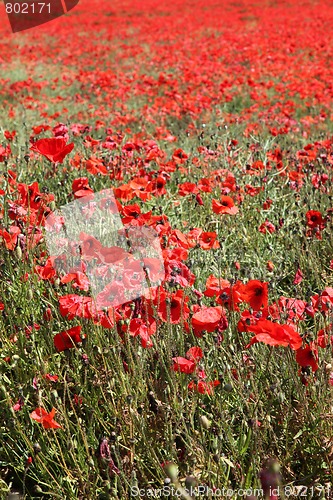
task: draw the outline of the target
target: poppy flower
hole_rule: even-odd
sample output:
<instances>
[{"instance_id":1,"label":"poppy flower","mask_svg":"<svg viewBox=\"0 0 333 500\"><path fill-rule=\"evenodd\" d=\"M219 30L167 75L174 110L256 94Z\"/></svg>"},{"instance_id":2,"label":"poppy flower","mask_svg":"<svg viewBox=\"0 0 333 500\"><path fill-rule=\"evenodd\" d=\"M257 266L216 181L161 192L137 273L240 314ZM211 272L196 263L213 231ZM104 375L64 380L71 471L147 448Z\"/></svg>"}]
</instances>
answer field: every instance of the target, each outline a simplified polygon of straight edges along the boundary
<instances>
[{"instance_id":1,"label":"poppy flower","mask_svg":"<svg viewBox=\"0 0 333 500\"><path fill-rule=\"evenodd\" d=\"M321 212L313 210L308 210L306 214L307 225L312 229L318 227L319 229L323 229L324 227L324 220L322 216Z\"/></svg>"},{"instance_id":2,"label":"poppy flower","mask_svg":"<svg viewBox=\"0 0 333 500\"><path fill-rule=\"evenodd\" d=\"M57 334L54 337L54 344L59 353L60 352L72 348L78 343L82 342L81 333L81 327L80 325L70 329Z\"/></svg>"},{"instance_id":3,"label":"poppy flower","mask_svg":"<svg viewBox=\"0 0 333 500\"><path fill-rule=\"evenodd\" d=\"M261 234L265 234L268 232L271 234L275 232L276 231L276 227L272 223L267 220L261 224L259 228L259 232L263 233Z\"/></svg>"},{"instance_id":4,"label":"poppy flower","mask_svg":"<svg viewBox=\"0 0 333 500\"><path fill-rule=\"evenodd\" d=\"M228 325L222 306L218 306L214 307L203 307L194 314L192 318L192 326L196 335L204 331L210 332L214 332L218 327L224 318L224 329L226 329Z\"/></svg>"},{"instance_id":5,"label":"poppy flower","mask_svg":"<svg viewBox=\"0 0 333 500\"><path fill-rule=\"evenodd\" d=\"M196 347L192 347L187 351L186 356L186 358L195 362L196 364L203 356L202 348L194 346Z\"/></svg>"},{"instance_id":6,"label":"poppy flower","mask_svg":"<svg viewBox=\"0 0 333 500\"><path fill-rule=\"evenodd\" d=\"M53 138L47 138L38 140L32 144L30 149L35 152L39 153L44 156L50 161L54 163L62 163L65 157L72 151L74 147L74 143L66 144L66 139L62 137L57 137Z\"/></svg>"},{"instance_id":7,"label":"poppy flower","mask_svg":"<svg viewBox=\"0 0 333 500\"><path fill-rule=\"evenodd\" d=\"M261 319L254 325L250 325L247 330L255 334L246 348L257 342L263 342L266 344L274 346L290 346L294 351L300 348L302 344L302 339L294 327L285 324L281 325L265 319Z\"/></svg>"},{"instance_id":8,"label":"poppy flower","mask_svg":"<svg viewBox=\"0 0 333 500\"><path fill-rule=\"evenodd\" d=\"M174 371L178 371L183 373L190 374L194 372L197 364L203 356L202 349L196 346L189 349L186 354L186 358L180 357L176 357L172 359L174 363L172 368Z\"/></svg>"},{"instance_id":9,"label":"poppy flower","mask_svg":"<svg viewBox=\"0 0 333 500\"><path fill-rule=\"evenodd\" d=\"M148 324L140 318L135 318L130 321L129 328L128 326L130 335L134 337L136 336L140 336L142 348L148 348L154 346L150 338L156 331L156 323L152 318Z\"/></svg>"},{"instance_id":10,"label":"poppy flower","mask_svg":"<svg viewBox=\"0 0 333 500\"><path fill-rule=\"evenodd\" d=\"M179 185L178 188L178 194L181 196L185 196L191 194L196 194L200 191L195 183L186 182L184 183Z\"/></svg>"},{"instance_id":11,"label":"poppy flower","mask_svg":"<svg viewBox=\"0 0 333 500\"><path fill-rule=\"evenodd\" d=\"M293 283L295 285L296 285L302 282L303 278L303 274L300 268L298 268L296 272L295 277Z\"/></svg>"},{"instance_id":12,"label":"poppy flower","mask_svg":"<svg viewBox=\"0 0 333 500\"><path fill-rule=\"evenodd\" d=\"M189 309L187 305L189 298L188 296L184 296L183 290L179 290L175 293L171 294L167 294L163 289L160 294L157 295L154 301L155 305L158 305L158 315L164 322L168 322L168 316L170 313L170 321L172 324L176 324L180 323L182 319L185 320L189 317Z\"/></svg>"},{"instance_id":13,"label":"poppy flower","mask_svg":"<svg viewBox=\"0 0 333 500\"><path fill-rule=\"evenodd\" d=\"M84 162L86 170L91 174L94 175L100 174L103 175L107 175L108 171L104 164L102 160L97 158L96 156L92 155L89 159Z\"/></svg>"},{"instance_id":14,"label":"poppy flower","mask_svg":"<svg viewBox=\"0 0 333 500\"><path fill-rule=\"evenodd\" d=\"M331 322L328 326L318 331L317 338L317 345L322 348L326 348L330 343L333 344L333 337L331 333L333 329L333 325Z\"/></svg>"},{"instance_id":15,"label":"poppy flower","mask_svg":"<svg viewBox=\"0 0 333 500\"><path fill-rule=\"evenodd\" d=\"M178 260L171 260L167 262L165 280L174 283L176 283L183 287L190 286L194 284L195 280L195 276L185 264ZM161 276L161 271L158 275ZM159 265L161 265L159 260Z\"/></svg>"},{"instance_id":16,"label":"poppy flower","mask_svg":"<svg viewBox=\"0 0 333 500\"><path fill-rule=\"evenodd\" d=\"M317 371L318 367L318 351L313 342L311 342L311 343L301 348L296 351L296 362L302 367L306 367L310 366L311 367L313 372Z\"/></svg>"},{"instance_id":17,"label":"poppy flower","mask_svg":"<svg viewBox=\"0 0 333 500\"><path fill-rule=\"evenodd\" d=\"M239 304L243 302L245 299L243 295L245 285L240 281L238 279L234 285L227 286L220 289L218 297L216 300L217 303L229 309L229 310L233 310L238 311L239 309Z\"/></svg>"},{"instance_id":18,"label":"poppy flower","mask_svg":"<svg viewBox=\"0 0 333 500\"><path fill-rule=\"evenodd\" d=\"M215 214L222 214L235 215L238 213L239 209L234 204L234 202L232 198L228 196L221 196L220 202L214 199L212 201L212 209Z\"/></svg>"},{"instance_id":19,"label":"poppy flower","mask_svg":"<svg viewBox=\"0 0 333 500\"><path fill-rule=\"evenodd\" d=\"M44 428L48 429L49 428L57 429L58 428L62 428L61 425L54 420L54 417L56 409L52 408L51 412L48 413L44 408L39 407L30 414L30 417L37 422L42 424Z\"/></svg>"},{"instance_id":20,"label":"poppy flower","mask_svg":"<svg viewBox=\"0 0 333 500\"><path fill-rule=\"evenodd\" d=\"M216 380L215 381L207 382L203 380L199 380L197 384L193 381L191 381L188 385L188 390L193 391L195 391L201 394L210 395L212 395L216 386L220 385L220 381Z\"/></svg>"},{"instance_id":21,"label":"poppy flower","mask_svg":"<svg viewBox=\"0 0 333 500\"><path fill-rule=\"evenodd\" d=\"M211 275L207 278L206 283L206 290L204 291L204 295L208 297L213 297L219 294L220 290L224 288L230 287L230 282L226 280L221 278L217 278L213 275Z\"/></svg>"},{"instance_id":22,"label":"poppy flower","mask_svg":"<svg viewBox=\"0 0 333 500\"><path fill-rule=\"evenodd\" d=\"M56 275L56 271L54 267L54 259L53 257L49 257L46 262L43 266L39 265L35 265L35 271L42 280L51 280L51 282Z\"/></svg>"},{"instance_id":23,"label":"poppy flower","mask_svg":"<svg viewBox=\"0 0 333 500\"><path fill-rule=\"evenodd\" d=\"M173 362L174 363L172 368L174 371L189 374L193 373L195 371L196 365L194 361L181 357L174 357L176 358L172 358Z\"/></svg>"},{"instance_id":24,"label":"poppy flower","mask_svg":"<svg viewBox=\"0 0 333 500\"><path fill-rule=\"evenodd\" d=\"M215 249L220 248L220 244L217 240L217 236L216 232L202 232L199 238L199 244L202 249L205 250Z\"/></svg>"},{"instance_id":25,"label":"poppy flower","mask_svg":"<svg viewBox=\"0 0 333 500\"><path fill-rule=\"evenodd\" d=\"M59 309L62 316L66 317L70 320L76 316L81 317L88 319L93 319L93 313L96 313L92 298L88 297L80 296L76 294L69 294L59 298Z\"/></svg>"},{"instance_id":26,"label":"poppy flower","mask_svg":"<svg viewBox=\"0 0 333 500\"><path fill-rule=\"evenodd\" d=\"M82 178L75 179L72 183L72 191L74 195L74 198L78 199L79 198L89 196L87 195L91 194L95 192L90 188L87 177L80 177Z\"/></svg>"},{"instance_id":27,"label":"poppy flower","mask_svg":"<svg viewBox=\"0 0 333 500\"><path fill-rule=\"evenodd\" d=\"M173 161L177 164L182 164L186 162L186 161L189 157L183 150L179 148L180 149L175 150L172 156Z\"/></svg>"},{"instance_id":28,"label":"poppy flower","mask_svg":"<svg viewBox=\"0 0 333 500\"><path fill-rule=\"evenodd\" d=\"M88 291L90 284L89 280L85 274L79 271L76 272L70 273L69 273L62 277L61 279L61 283L65 284L74 281L73 285L71 285L75 288L79 288L81 290Z\"/></svg>"},{"instance_id":29,"label":"poppy flower","mask_svg":"<svg viewBox=\"0 0 333 500\"><path fill-rule=\"evenodd\" d=\"M10 250L14 250L16 246L18 240L18 236L21 232L20 228L14 225L13 225L9 227L9 232L5 229L0 229L0 238L2 238L4 242L7 249Z\"/></svg>"},{"instance_id":30,"label":"poppy flower","mask_svg":"<svg viewBox=\"0 0 333 500\"><path fill-rule=\"evenodd\" d=\"M268 282L262 282L258 280L250 280L244 287L242 295L243 300L249 303L251 308L257 311L262 307L266 308L268 304Z\"/></svg>"}]
</instances>

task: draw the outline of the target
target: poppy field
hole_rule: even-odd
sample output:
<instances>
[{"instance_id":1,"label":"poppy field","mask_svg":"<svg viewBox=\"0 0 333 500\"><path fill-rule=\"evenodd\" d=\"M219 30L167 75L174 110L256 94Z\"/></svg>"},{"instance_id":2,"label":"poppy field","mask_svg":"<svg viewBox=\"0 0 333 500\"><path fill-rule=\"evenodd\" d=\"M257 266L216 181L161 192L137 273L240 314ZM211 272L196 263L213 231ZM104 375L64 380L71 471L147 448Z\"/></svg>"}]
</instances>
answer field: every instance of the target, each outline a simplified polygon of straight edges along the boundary
<instances>
[{"instance_id":1,"label":"poppy field","mask_svg":"<svg viewBox=\"0 0 333 500\"><path fill-rule=\"evenodd\" d=\"M178 0L168 3L155 0L82 0L72 11L46 24L12 34L1 2L0 81L0 498L87 499L174 498L245 498L249 499L333 498L333 326L333 38L333 4L327 0L225 0Z\"/></svg>"}]
</instances>

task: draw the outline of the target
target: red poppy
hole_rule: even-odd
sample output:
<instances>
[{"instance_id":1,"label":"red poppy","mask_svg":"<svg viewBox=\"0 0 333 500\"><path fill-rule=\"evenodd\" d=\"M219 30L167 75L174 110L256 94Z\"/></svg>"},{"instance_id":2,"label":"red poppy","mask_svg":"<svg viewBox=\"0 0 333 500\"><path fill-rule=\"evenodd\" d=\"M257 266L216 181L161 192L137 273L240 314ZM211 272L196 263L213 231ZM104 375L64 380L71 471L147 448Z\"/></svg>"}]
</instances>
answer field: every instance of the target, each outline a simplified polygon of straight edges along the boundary
<instances>
[{"instance_id":1,"label":"red poppy","mask_svg":"<svg viewBox=\"0 0 333 500\"><path fill-rule=\"evenodd\" d=\"M223 321L223 329L227 329L228 323L223 310L222 306L210 307L206 307L204 306L193 315L192 320L192 326L196 334L200 333L204 331L210 332L214 332L218 328Z\"/></svg>"},{"instance_id":2,"label":"red poppy","mask_svg":"<svg viewBox=\"0 0 333 500\"><path fill-rule=\"evenodd\" d=\"M89 159L85 161L85 167L87 171L93 175L99 174L103 175L107 175L108 171L105 166L102 160L93 155Z\"/></svg>"},{"instance_id":3,"label":"red poppy","mask_svg":"<svg viewBox=\"0 0 333 500\"><path fill-rule=\"evenodd\" d=\"M69 294L59 298L59 306L60 314L65 317L65 316L70 320L74 318L75 316L79 317L83 317L87 319L92 319L95 312L93 302L91 297L87 297L81 296L74 294Z\"/></svg>"},{"instance_id":4,"label":"red poppy","mask_svg":"<svg viewBox=\"0 0 333 500\"><path fill-rule=\"evenodd\" d=\"M259 232L263 233L261 234L265 234L268 232L271 234L275 232L276 230L275 225L270 222L267 220L261 224L259 228Z\"/></svg>"},{"instance_id":5,"label":"red poppy","mask_svg":"<svg viewBox=\"0 0 333 500\"><path fill-rule=\"evenodd\" d=\"M59 378L59 376L54 374L53 374L48 373L44 375L44 378L48 380L53 382L57 382Z\"/></svg>"},{"instance_id":6,"label":"red poppy","mask_svg":"<svg viewBox=\"0 0 333 500\"><path fill-rule=\"evenodd\" d=\"M293 283L295 285L296 285L302 282L303 278L303 274L300 268L298 268L296 272L295 277Z\"/></svg>"},{"instance_id":7,"label":"red poppy","mask_svg":"<svg viewBox=\"0 0 333 500\"><path fill-rule=\"evenodd\" d=\"M333 330L333 325L331 322L328 326L318 331L317 338L317 345L322 348L326 348L330 343L333 345L333 337L331 334Z\"/></svg>"},{"instance_id":8,"label":"red poppy","mask_svg":"<svg viewBox=\"0 0 333 500\"><path fill-rule=\"evenodd\" d=\"M57 137L53 138L47 138L38 140L32 144L30 149L35 152L40 153L53 163L62 163L65 157L72 151L74 147L74 143L66 144L66 139L61 137Z\"/></svg>"},{"instance_id":9,"label":"red poppy","mask_svg":"<svg viewBox=\"0 0 333 500\"><path fill-rule=\"evenodd\" d=\"M193 285L195 281L195 276L185 264L178 260L171 260L166 263L166 271L165 280L168 281L179 284L180 286L184 287ZM162 275L161 270L161 261L156 262L156 266L159 265L160 270L156 276L157 278ZM145 264L146 259L144 259Z\"/></svg>"},{"instance_id":10,"label":"red poppy","mask_svg":"<svg viewBox=\"0 0 333 500\"><path fill-rule=\"evenodd\" d=\"M230 282L222 278L217 278L213 275L211 275L207 278L206 283L206 290L204 291L204 295L208 297L213 297L219 294L221 290L225 288L230 287Z\"/></svg>"},{"instance_id":11,"label":"red poppy","mask_svg":"<svg viewBox=\"0 0 333 500\"><path fill-rule=\"evenodd\" d=\"M54 337L54 344L56 349L60 352L74 347L78 343L82 342L81 333L81 327L80 325L70 329L57 334Z\"/></svg>"},{"instance_id":12,"label":"red poppy","mask_svg":"<svg viewBox=\"0 0 333 500\"><path fill-rule=\"evenodd\" d=\"M238 311L239 309L239 304L245 300L243 295L245 286L242 282L238 280L234 285L227 286L220 289L218 297L216 302L229 309L229 310L233 310Z\"/></svg>"},{"instance_id":13,"label":"red poppy","mask_svg":"<svg viewBox=\"0 0 333 500\"><path fill-rule=\"evenodd\" d=\"M302 339L295 329L290 325L281 325L265 319L260 319L256 324L248 327L248 330L256 335L251 340L247 347L248 347L257 342L263 342L269 345L276 346L290 346L294 351L300 348L302 344Z\"/></svg>"},{"instance_id":14,"label":"red poppy","mask_svg":"<svg viewBox=\"0 0 333 500\"><path fill-rule=\"evenodd\" d=\"M53 266L54 262L54 257L49 257L46 262L43 266L39 265L35 265L35 271L42 280L51 280L51 281L55 278L56 274L56 270Z\"/></svg>"},{"instance_id":15,"label":"red poppy","mask_svg":"<svg viewBox=\"0 0 333 500\"><path fill-rule=\"evenodd\" d=\"M311 367L313 372L317 371L318 367L318 351L313 342L310 342L312 343L306 345L306 346L301 348L296 351L296 362L302 367L306 367L310 366Z\"/></svg>"},{"instance_id":16,"label":"red poppy","mask_svg":"<svg viewBox=\"0 0 333 500\"><path fill-rule=\"evenodd\" d=\"M0 229L0 238L2 237L3 240L7 249L9 250L13 250L16 246L18 240L18 236L21 232L20 228L16 226L12 225L9 229L9 233L6 229Z\"/></svg>"},{"instance_id":17,"label":"red poppy","mask_svg":"<svg viewBox=\"0 0 333 500\"><path fill-rule=\"evenodd\" d=\"M192 347L187 351L186 356L186 358L195 362L196 364L203 356L202 348L194 346L196 347Z\"/></svg>"},{"instance_id":18,"label":"red poppy","mask_svg":"<svg viewBox=\"0 0 333 500\"><path fill-rule=\"evenodd\" d=\"M161 295L157 295L154 301L155 305L159 305L158 314L161 319L166 322L168 321L168 316L170 313L170 322L174 324L180 323L182 319L185 321L189 315L189 309L187 304L189 297L184 295L183 290L179 290L175 293L171 294L167 294L163 289L160 294Z\"/></svg>"},{"instance_id":19,"label":"red poppy","mask_svg":"<svg viewBox=\"0 0 333 500\"><path fill-rule=\"evenodd\" d=\"M212 201L212 209L215 214L223 214L234 215L238 213L239 209L234 204L234 202L232 198L228 196L221 196L220 202L214 199Z\"/></svg>"},{"instance_id":20,"label":"red poppy","mask_svg":"<svg viewBox=\"0 0 333 500\"><path fill-rule=\"evenodd\" d=\"M129 328L128 326L130 335L134 337L139 335L141 339L141 345L145 348L152 347L153 344L150 338L156 331L156 323L152 318L148 324L140 318L135 318L130 321Z\"/></svg>"},{"instance_id":21,"label":"red poppy","mask_svg":"<svg viewBox=\"0 0 333 500\"><path fill-rule=\"evenodd\" d=\"M323 229L324 227L324 220L322 216L321 212L313 210L309 210L306 214L307 225L312 229L318 227L319 229Z\"/></svg>"},{"instance_id":22,"label":"red poppy","mask_svg":"<svg viewBox=\"0 0 333 500\"><path fill-rule=\"evenodd\" d=\"M172 369L179 372L189 374L193 373L195 371L196 365L194 361L181 357L174 357L176 358L172 358L172 359L174 363Z\"/></svg>"},{"instance_id":23,"label":"red poppy","mask_svg":"<svg viewBox=\"0 0 333 500\"><path fill-rule=\"evenodd\" d=\"M30 414L30 417L34 420L42 424L44 428L49 429L47 428L52 428L56 429L58 428L62 428L61 425L54 420L54 417L56 409L52 408L51 412L49 413L44 409L40 407L39 407Z\"/></svg>"},{"instance_id":24,"label":"red poppy","mask_svg":"<svg viewBox=\"0 0 333 500\"><path fill-rule=\"evenodd\" d=\"M184 183L179 185L178 188L178 194L181 196L185 196L191 194L196 194L200 191L195 183L186 182Z\"/></svg>"},{"instance_id":25,"label":"red poppy","mask_svg":"<svg viewBox=\"0 0 333 500\"><path fill-rule=\"evenodd\" d=\"M65 284L74 281L73 285L72 286L81 290L88 291L89 289L90 283L87 277L83 272L77 271L78 272L69 273L62 277L61 279L61 283Z\"/></svg>"},{"instance_id":26,"label":"red poppy","mask_svg":"<svg viewBox=\"0 0 333 500\"><path fill-rule=\"evenodd\" d=\"M90 188L87 177L83 177L81 178L75 179L72 183L72 191L76 199L79 198L89 196L87 195L91 194L95 192Z\"/></svg>"},{"instance_id":27,"label":"red poppy","mask_svg":"<svg viewBox=\"0 0 333 500\"><path fill-rule=\"evenodd\" d=\"M217 236L216 232L202 232L199 238L199 244L202 249L207 250L220 248L220 244L217 240Z\"/></svg>"},{"instance_id":28,"label":"red poppy","mask_svg":"<svg viewBox=\"0 0 333 500\"><path fill-rule=\"evenodd\" d=\"M244 287L242 294L242 299L248 302L251 308L257 311L261 309L262 307L266 308L268 304L268 282L262 282L258 280L250 280Z\"/></svg>"},{"instance_id":29,"label":"red poppy","mask_svg":"<svg viewBox=\"0 0 333 500\"><path fill-rule=\"evenodd\" d=\"M215 381L207 382L203 380L199 380L197 384L196 382L192 381L188 384L188 389L191 391L195 391L201 394L209 395L213 394L214 390L216 386L220 385L220 381L216 380Z\"/></svg>"},{"instance_id":30,"label":"red poppy","mask_svg":"<svg viewBox=\"0 0 333 500\"><path fill-rule=\"evenodd\" d=\"M172 156L173 161L177 164L182 164L186 162L186 161L189 157L183 150L179 148L180 149L175 150Z\"/></svg>"}]
</instances>

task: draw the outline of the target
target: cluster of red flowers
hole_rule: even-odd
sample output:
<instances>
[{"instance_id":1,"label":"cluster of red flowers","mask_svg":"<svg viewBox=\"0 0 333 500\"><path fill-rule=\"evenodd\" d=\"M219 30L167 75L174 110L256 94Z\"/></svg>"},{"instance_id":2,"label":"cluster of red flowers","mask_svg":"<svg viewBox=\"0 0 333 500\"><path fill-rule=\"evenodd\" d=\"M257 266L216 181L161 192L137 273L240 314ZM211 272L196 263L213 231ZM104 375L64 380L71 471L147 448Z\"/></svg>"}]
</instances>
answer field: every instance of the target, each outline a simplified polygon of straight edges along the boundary
<instances>
[{"instance_id":1,"label":"cluster of red flowers","mask_svg":"<svg viewBox=\"0 0 333 500\"><path fill-rule=\"evenodd\" d=\"M325 25L333 22L333 5L322 0L320 16L314 3L306 0L302 8L309 21L300 27L297 3L285 9L283 4L263 8L253 0L245 6L227 8L221 3L176 1L169 5L171 16L156 15L151 30L151 12L163 13L158 2L132 0L126 8L117 0L112 6L117 12L112 23L104 22L105 37L112 43L113 58L87 35L84 44L77 32L95 33L101 12L110 12L110 4L103 0L77 6L77 16L68 16L39 29L57 39L55 46L46 44L43 36L33 34L34 50L27 44L20 47L20 58L34 63L51 59L67 70L63 77L30 74L11 83L2 76L0 94L8 125L1 133L0 162L6 172L0 174L1 220L6 210L10 219L0 227L0 245L27 261L30 250L40 250L32 272L51 287L57 279L54 258L41 249L46 218L54 211L55 196L39 187L39 182L21 183L20 153L16 142L21 131L11 129L20 116L12 103L13 98L25 109L36 113L36 121L31 126L30 144L25 153L26 171L37 163L43 164L46 180L74 174L70 196L75 200L94 195L93 181L97 178L115 186L116 205L124 225L154 228L160 241L165 269L165 282L151 290L151 295L112 307L98 307L89 294L90 284L84 268L73 269L59 277L61 285L72 286L71 293L58 293L60 315L70 321L88 320L105 328L114 328L122 339L126 333L139 338L143 348L152 348L158 327L169 322L200 339L216 331L223 338L231 311L239 314L238 333L246 337L247 348L259 342L293 349L300 369L311 367L315 373L319 362L318 350L331 344L330 312L333 305L333 289L328 287L305 301L281 296L276 303L269 302L268 283L256 279L231 281L210 274L204 291L195 288L196 276L188 261L196 247L210 253L221 248L217 229L194 227L182 231L172 225L167 215L140 208L146 203L167 196L177 178L176 199L170 198L175 209L184 201L211 214L216 224L237 221L247 200L258 199L258 237L269 238L283 230L284 219L273 220L275 200L262 195L266 185L282 180L294 196L299 195L306 178L310 178L313 191L329 197L332 193L333 137L315 141L309 139L313 130L321 130L332 118L332 66L321 62L332 59L332 45L327 39ZM202 394L211 394L218 381L206 381L206 374L200 365L203 355L200 347L191 347L185 357L173 357L173 370L194 376L187 387ZM310 241L328 238L328 226L333 210L305 204L300 210L303 231ZM227 130L236 124L242 137L249 141L247 163L240 162L240 141L228 137L226 146L207 139L205 129L213 114L217 130ZM86 337L80 323L68 328L60 327L53 337L55 352L79 347ZM292 154L278 146L267 146L266 159L260 157L259 136L266 131L271 139L281 136L299 137L309 143ZM88 235L82 234L82 251L104 262L112 257ZM0 42L3 71L10 70L18 47L14 39ZM200 137L200 144L195 151L186 151L172 129L172 123L183 123L183 131L189 138ZM53 413L39 407L31 416L46 427L57 427ZM326 326L310 339L304 334L306 321L317 316ZM132 28L136 33L136 44L123 43ZM303 274L299 268L292 283L296 286L302 282ZM25 333L28 337L39 325L26 325ZM44 321L52 320L52 309L44 310ZM268 260L267 269L272 272L275 264ZM204 18L197 15L198 9L206 10ZM152 77L146 68L158 68ZM137 100L135 110L131 104L133 94ZM70 112L73 98L78 107ZM28 272L20 278L29 281ZM184 43L184 19L187 35ZM135 26L128 27L128 17Z\"/></svg>"}]
</instances>

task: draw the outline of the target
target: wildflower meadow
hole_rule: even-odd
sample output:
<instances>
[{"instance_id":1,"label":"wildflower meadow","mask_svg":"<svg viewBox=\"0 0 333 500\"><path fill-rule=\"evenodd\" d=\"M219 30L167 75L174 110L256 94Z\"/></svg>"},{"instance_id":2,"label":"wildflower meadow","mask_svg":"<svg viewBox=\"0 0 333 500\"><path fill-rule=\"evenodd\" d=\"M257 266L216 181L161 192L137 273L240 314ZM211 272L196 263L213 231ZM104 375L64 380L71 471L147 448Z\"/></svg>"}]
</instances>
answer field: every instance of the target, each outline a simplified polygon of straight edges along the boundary
<instances>
[{"instance_id":1,"label":"wildflower meadow","mask_svg":"<svg viewBox=\"0 0 333 500\"><path fill-rule=\"evenodd\" d=\"M34 18L37 2L1 1L0 78L0 499L124 500L133 498L234 499L333 499L333 124L333 3L327 0L224 0L171 0L83 0L59 4L52 20ZM52 3L45 3L45 15L50 15ZM22 9L30 10L29 23Z\"/></svg>"}]
</instances>

